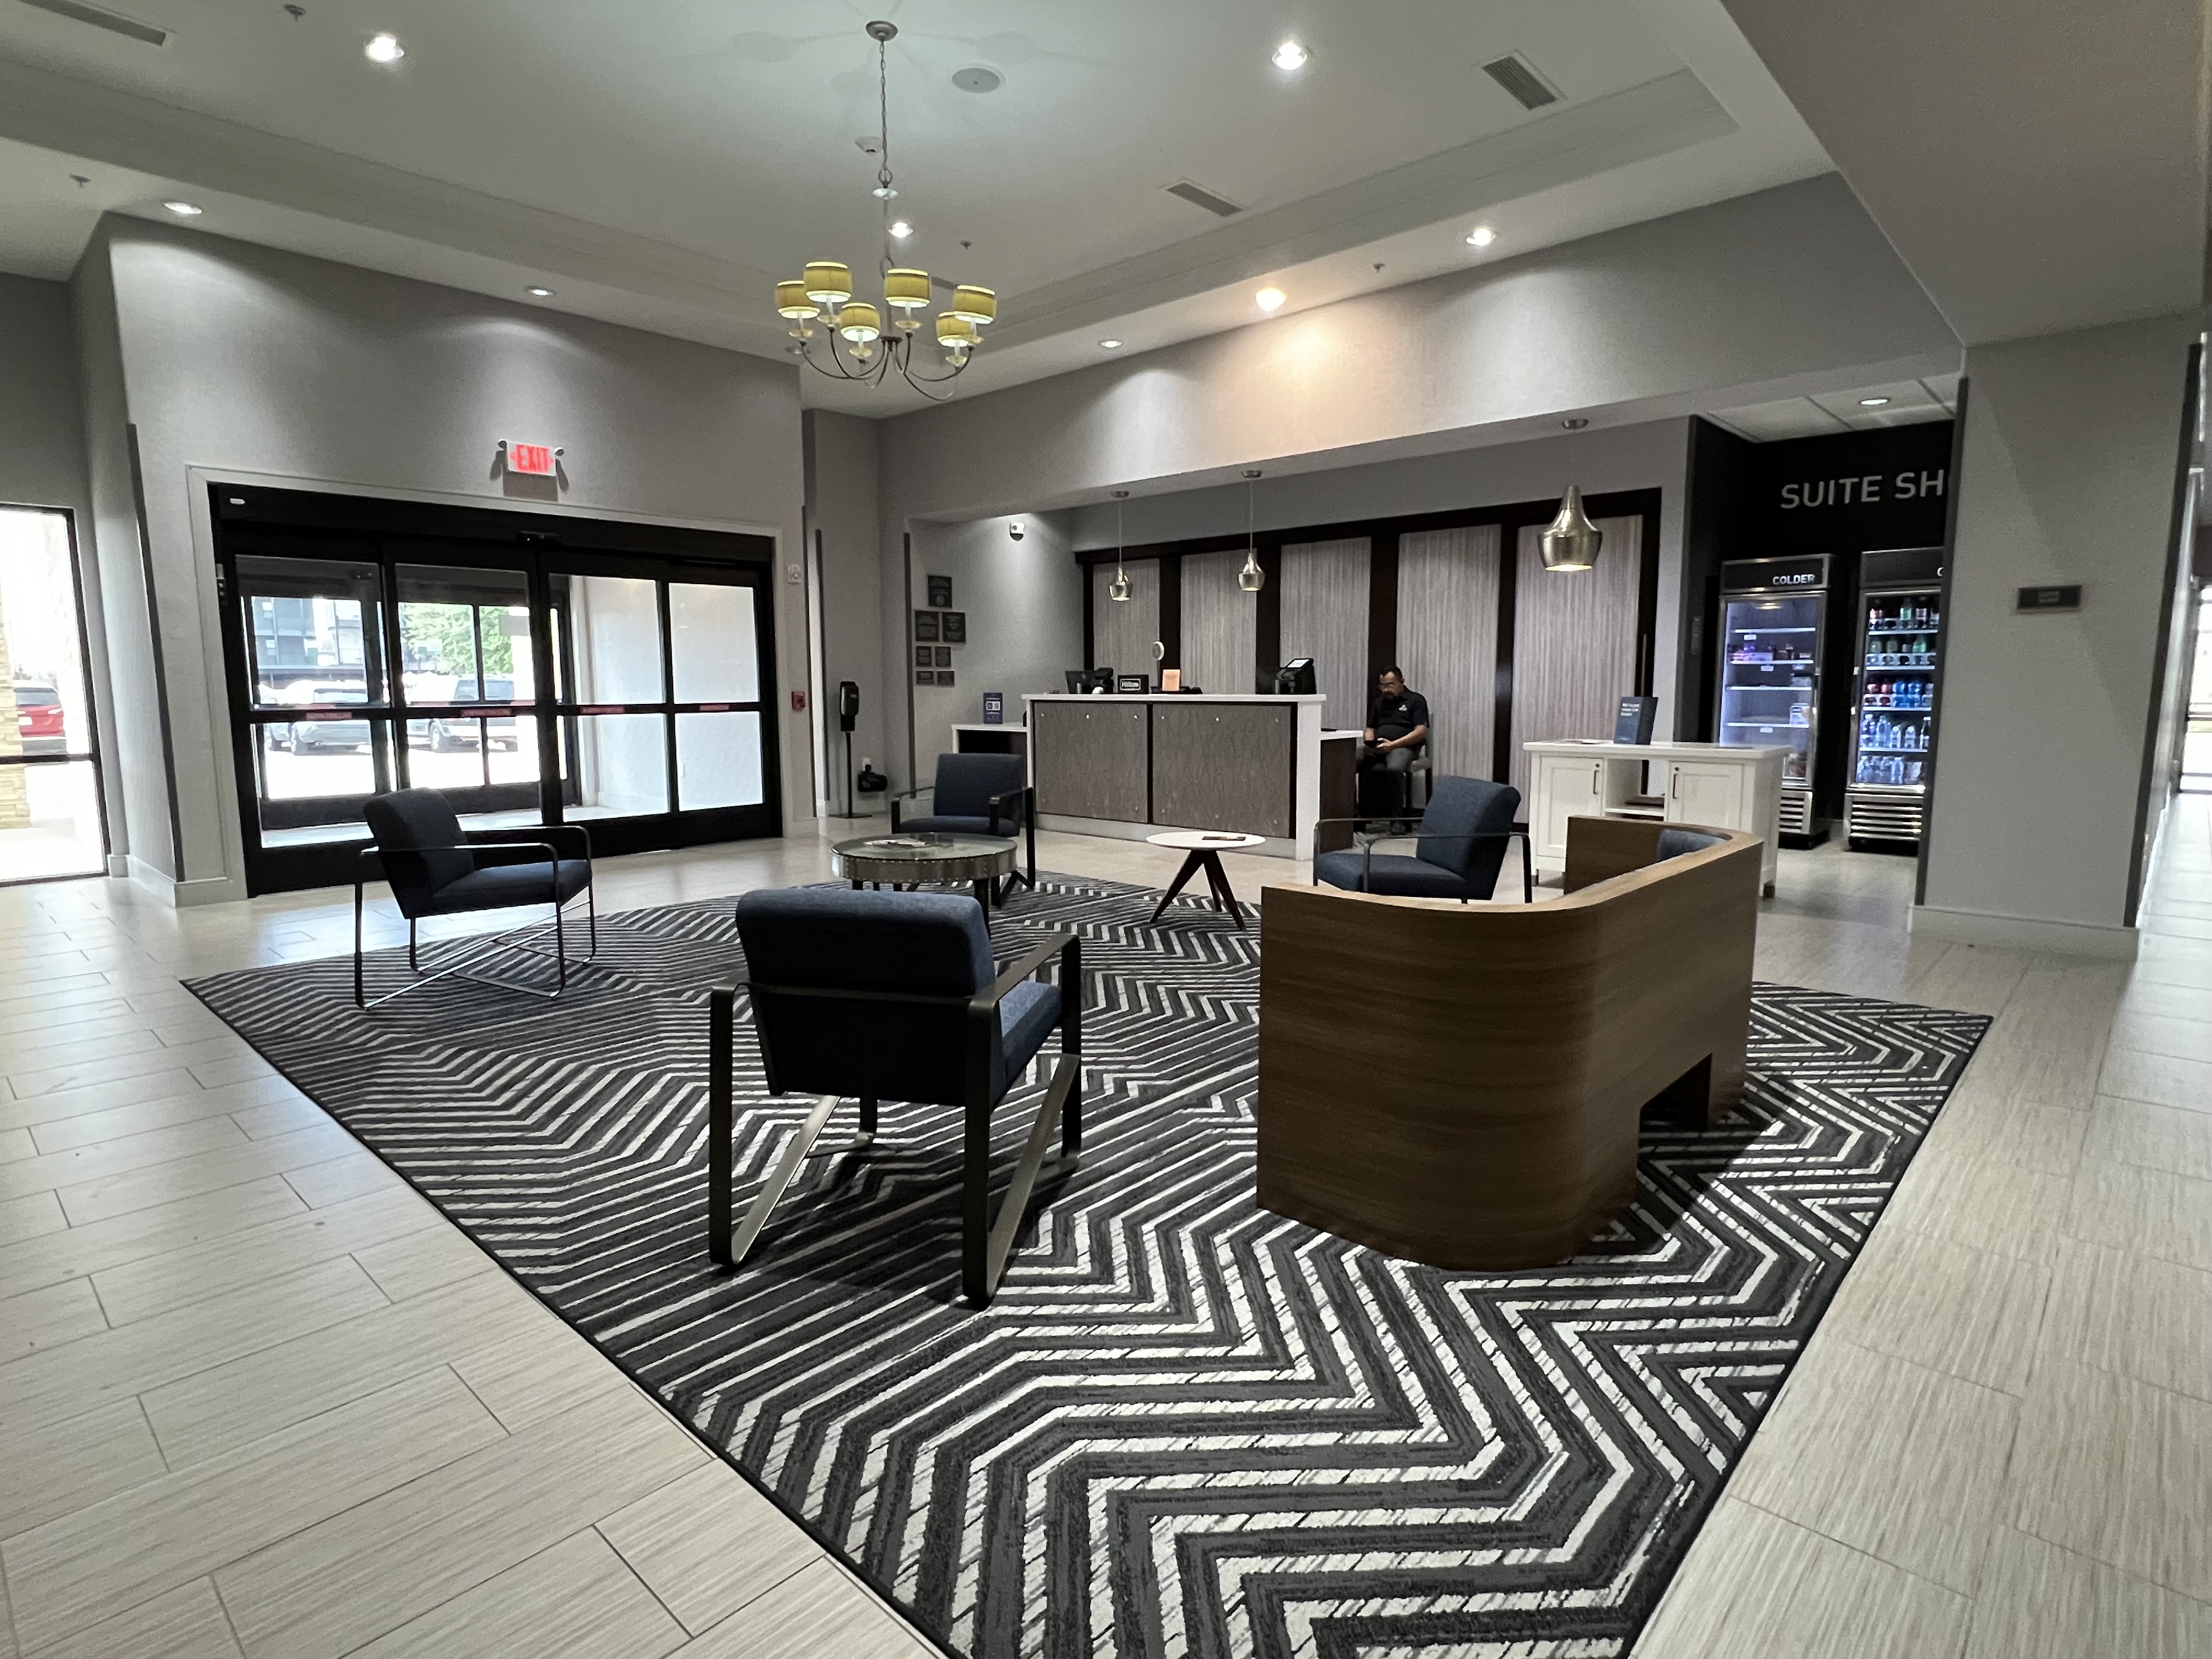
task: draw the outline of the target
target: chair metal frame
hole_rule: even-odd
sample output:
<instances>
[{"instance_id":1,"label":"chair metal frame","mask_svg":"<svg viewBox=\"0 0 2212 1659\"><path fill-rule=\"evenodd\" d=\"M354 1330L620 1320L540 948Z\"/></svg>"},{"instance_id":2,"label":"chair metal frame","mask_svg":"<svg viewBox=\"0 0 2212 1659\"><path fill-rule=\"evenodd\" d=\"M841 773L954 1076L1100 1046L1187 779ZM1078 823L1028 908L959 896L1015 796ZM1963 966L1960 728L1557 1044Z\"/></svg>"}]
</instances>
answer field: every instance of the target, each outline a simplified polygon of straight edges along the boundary
<instances>
[{"instance_id":1,"label":"chair metal frame","mask_svg":"<svg viewBox=\"0 0 2212 1659\"><path fill-rule=\"evenodd\" d=\"M733 1231L734 1036L738 992L748 991L757 1034L764 998L803 997L964 1008L962 1290L971 1306L988 1307L997 1288L1045 1160L1055 1123L1060 1135L1059 1173L1071 1173L1079 1165L1082 1136L1081 1054L1082 980L1079 939L1073 933L1048 934L981 991L968 997L775 985L756 981L714 988L709 1008L709 1252L717 1265L732 1271L744 1261L842 1097L823 1095L787 1145L765 1185ZM1060 1054L994 1219L989 1207L992 1120L1003 1095L994 1095L992 1051L1004 998L1058 957L1060 969ZM878 1102L860 1098L859 1149L871 1145L877 1129ZM763 1033L761 1047L769 1091L780 1094L774 1055Z\"/></svg>"},{"instance_id":2,"label":"chair metal frame","mask_svg":"<svg viewBox=\"0 0 2212 1659\"><path fill-rule=\"evenodd\" d=\"M1006 892L1010 893L1014 882L1018 881L1033 890L1036 885L1036 799L1034 786L1024 785L1021 789L1004 792L989 799L989 827L987 833L995 837L1001 835L1000 821L1002 811L1012 818L1012 803L1020 803L1025 868L1011 872L1006 878ZM930 789L908 791L889 798L891 832L900 833L900 802L917 800L924 794L934 794L934 783Z\"/></svg>"},{"instance_id":3,"label":"chair metal frame","mask_svg":"<svg viewBox=\"0 0 2212 1659\"><path fill-rule=\"evenodd\" d=\"M1476 842L1502 840L1510 842L1517 839L1522 844L1521 862L1524 890L1522 902L1533 902L1534 882L1530 833L1526 828L1464 836L1433 832L1424 837L1421 833L1421 820L1416 819L1410 831L1371 836L1359 842L1363 853L1361 891L1368 892L1374 847L1385 841L1406 839ZM1353 826L1356 840L1359 826L1377 823L1389 824L1406 821L1401 814L1376 814L1354 817L1322 818L1316 820L1316 831L1326 825L1347 824ZM1316 875L1310 885L1327 885ZM1473 902L1462 896L1460 903Z\"/></svg>"},{"instance_id":4,"label":"chair metal frame","mask_svg":"<svg viewBox=\"0 0 2212 1659\"><path fill-rule=\"evenodd\" d=\"M377 1008L444 978L455 976L552 1000L567 989L569 963L565 951L565 910L558 899L552 904L555 950L550 953L521 941L547 924L542 921L529 921L489 936L473 936L456 942L455 958L423 975L419 957L418 918L408 917L408 957L410 970L418 976L398 989L371 1000L365 995L363 933L364 888L371 875L368 860L378 860L377 874L382 874L380 849L373 846L359 849L354 887L354 994L357 1008ZM520 948L539 956L551 955L556 964L556 982L552 989L470 970L477 964L508 948ZM597 950L595 885L589 832L583 825L541 825L540 832L550 836L569 832L581 838L584 850L580 860L572 855L566 862L582 862L587 872L584 889L589 929L589 951L575 964L580 967L595 959ZM465 831L464 845L472 850L507 852L538 851L546 854L553 866L556 894L563 859L554 842L487 841ZM488 914L459 910L451 915Z\"/></svg>"}]
</instances>

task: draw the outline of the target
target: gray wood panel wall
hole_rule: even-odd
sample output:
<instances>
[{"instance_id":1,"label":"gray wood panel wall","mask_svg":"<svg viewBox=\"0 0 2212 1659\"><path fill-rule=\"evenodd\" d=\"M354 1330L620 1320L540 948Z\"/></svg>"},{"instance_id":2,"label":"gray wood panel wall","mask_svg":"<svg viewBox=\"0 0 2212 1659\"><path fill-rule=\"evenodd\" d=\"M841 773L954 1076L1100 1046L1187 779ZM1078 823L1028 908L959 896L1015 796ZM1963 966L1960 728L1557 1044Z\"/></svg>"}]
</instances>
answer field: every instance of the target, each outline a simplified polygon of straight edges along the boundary
<instances>
[{"instance_id":1,"label":"gray wood panel wall","mask_svg":"<svg viewBox=\"0 0 2212 1659\"><path fill-rule=\"evenodd\" d=\"M1077 702L1044 702L1030 704L1031 729L1029 740L1038 812L1123 822L1146 822L1149 809L1149 728L1146 702L1103 697Z\"/></svg>"},{"instance_id":2,"label":"gray wood panel wall","mask_svg":"<svg viewBox=\"0 0 2212 1659\"><path fill-rule=\"evenodd\" d=\"M1143 672L1157 685L1160 665L1154 660L1152 646L1159 639L1160 568L1157 559L1130 561L1125 568L1131 583L1131 596L1126 602L1114 602L1108 593L1116 569L1113 564L1092 566L1092 644L1091 667L1109 666L1119 672Z\"/></svg>"},{"instance_id":3,"label":"gray wood panel wall","mask_svg":"<svg viewBox=\"0 0 2212 1659\"><path fill-rule=\"evenodd\" d=\"M1540 549L1540 526L1524 526L1519 536L1514 645L1515 666L1510 781L1527 797L1529 767L1524 743L1575 738L1610 738L1620 696L1634 692L1637 665L1637 616L1642 561L1640 517L1596 520L1605 541L1593 569L1581 573L1550 573L1544 568Z\"/></svg>"},{"instance_id":4,"label":"gray wood panel wall","mask_svg":"<svg viewBox=\"0 0 2212 1659\"><path fill-rule=\"evenodd\" d=\"M1246 556L1238 551L1185 556L1181 569L1181 664L1183 684L1213 694L1250 695L1255 688L1257 598L1239 589L1235 580Z\"/></svg>"},{"instance_id":5,"label":"gray wood panel wall","mask_svg":"<svg viewBox=\"0 0 2212 1659\"><path fill-rule=\"evenodd\" d=\"M1431 715L1431 760L1433 775L1488 779L1493 762L1501 532L1493 526L1407 533L1400 541L1396 623L1397 655L1410 687L1426 697Z\"/></svg>"},{"instance_id":6,"label":"gray wood panel wall","mask_svg":"<svg viewBox=\"0 0 2212 1659\"><path fill-rule=\"evenodd\" d=\"M1285 546L1282 551L1279 635L1281 660L1308 657L1315 659L1317 690L1328 696L1323 725L1339 729L1362 726L1367 703L1370 543L1364 538Z\"/></svg>"},{"instance_id":7,"label":"gray wood panel wall","mask_svg":"<svg viewBox=\"0 0 2212 1659\"><path fill-rule=\"evenodd\" d=\"M1164 826L1291 837L1296 706L1292 705L1177 703L1152 704L1152 788L1153 821Z\"/></svg>"}]
</instances>

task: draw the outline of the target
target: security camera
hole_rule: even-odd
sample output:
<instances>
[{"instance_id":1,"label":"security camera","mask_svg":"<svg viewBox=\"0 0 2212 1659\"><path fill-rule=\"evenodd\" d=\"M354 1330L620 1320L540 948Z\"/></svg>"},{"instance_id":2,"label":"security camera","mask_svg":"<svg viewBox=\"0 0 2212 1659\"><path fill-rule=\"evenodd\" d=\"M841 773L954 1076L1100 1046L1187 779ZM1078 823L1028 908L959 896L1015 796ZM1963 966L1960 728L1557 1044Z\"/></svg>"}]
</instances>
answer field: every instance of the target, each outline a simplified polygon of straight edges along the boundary
<instances>
[{"instance_id":1,"label":"security camera","mask_svg":"<svg viewBox=\"0 0 2212 1659\"><path fill-rule=\"evenodd\" d=\"M1018 542L1024 538L1025 532L1023 523L1018 520L1012 520L1008 523L1008 533L1011 539Z\"/></svg>"}]
</instances>

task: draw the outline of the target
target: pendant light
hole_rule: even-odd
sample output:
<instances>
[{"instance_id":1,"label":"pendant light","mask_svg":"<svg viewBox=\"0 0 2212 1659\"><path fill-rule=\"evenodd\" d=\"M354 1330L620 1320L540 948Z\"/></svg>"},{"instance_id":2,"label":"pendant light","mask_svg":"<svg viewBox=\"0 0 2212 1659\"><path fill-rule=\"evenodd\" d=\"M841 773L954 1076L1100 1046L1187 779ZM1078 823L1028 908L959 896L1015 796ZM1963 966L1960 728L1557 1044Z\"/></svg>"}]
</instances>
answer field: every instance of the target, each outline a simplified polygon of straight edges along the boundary
<instances>
[{"instance_id":1,"label":"pendant light","mask_svg":"<svg viewBox=\"0 0 2212 1659\"><path fill-rule=\"evenodd\" d=\"M1237 579L1240 589L1248 593L1257 594L1264 586L1266 575L1256 562L1256 545L1255 530L1255 481L1262 475L1260 470L1249 470L1243 473L1248 483L1248 557Z\"/></svg>"},{"instance_id":2,"label":"pendant light","mask_svg":"<svg viewBox=\"0 0 2212 1659\"><path fill-rule=\"evenodd\" d=\"M1124 567L1123 556L1126 543L1123 505L1129 493L1127 489L1118 489L1112 492L1117 504L1117 563L1115 574L1108 589L1109 599L1115 603L1127 603L1131 598L1131 584Z\"/></svg>"},{"instance_id":3,"label":"pendant light","mask_svg":"<svg viewBox=\"0 0 2212 1659\"><path fill-rule=\"evenodd\" d=\"M1602 547L1603 534L1588 517L1578 487L1570 483L1565 490L1559 513L1540 536L1540 549L1547 571L1560 573L1586 572L1591 568ZM1589 425L1586 418L1571 418L1561 422L1567 430L1577 431Z\"/></svg>"}]
</instances>

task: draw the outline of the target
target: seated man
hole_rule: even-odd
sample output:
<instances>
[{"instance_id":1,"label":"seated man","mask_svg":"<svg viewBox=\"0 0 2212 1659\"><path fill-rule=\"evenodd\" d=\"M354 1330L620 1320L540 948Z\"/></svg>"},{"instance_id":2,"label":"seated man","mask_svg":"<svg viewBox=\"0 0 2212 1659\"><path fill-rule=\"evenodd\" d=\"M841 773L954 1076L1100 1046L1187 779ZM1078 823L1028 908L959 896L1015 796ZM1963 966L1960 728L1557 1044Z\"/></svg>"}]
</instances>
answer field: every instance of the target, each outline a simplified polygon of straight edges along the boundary
<instances>
[{"instance_id":1,"label":"seated man","mask_svg":"<svg viewBox=\"0 0 2212 1659\"><path fill-rule=\"evenodd\" d=\"M1362 777L1363 812L1395 813L1407 811L1407 771L1429 736L1429 708L1423 696L1407 688L1401 669L1395 665L1383 671L1378 679L1378 695L1370 704L1359 766ZM1382 773L1382 788L1369 787L1366 775Z\"/></svg>"}]
</instances>

